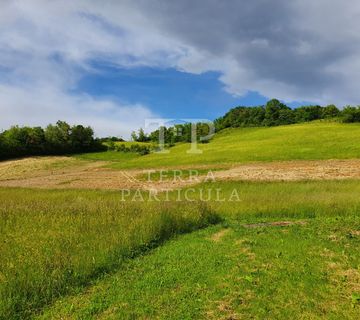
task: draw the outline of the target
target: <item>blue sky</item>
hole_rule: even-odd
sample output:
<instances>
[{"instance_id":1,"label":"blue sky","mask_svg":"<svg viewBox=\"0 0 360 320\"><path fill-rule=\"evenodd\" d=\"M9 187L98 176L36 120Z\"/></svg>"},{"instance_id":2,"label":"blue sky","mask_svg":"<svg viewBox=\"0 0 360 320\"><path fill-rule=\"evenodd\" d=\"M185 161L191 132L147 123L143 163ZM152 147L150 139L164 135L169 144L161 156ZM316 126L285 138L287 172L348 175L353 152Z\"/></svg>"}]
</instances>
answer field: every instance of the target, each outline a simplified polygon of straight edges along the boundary
<instances>
[{"instance_id":1,"label":"blue sky","mask_svg":"<svg viewBox=\"0 0 360 320\"><path fill-rule=\"evenodd\" d=\"M236 96L226 91L223 83L219 80L220 74L216 72L205 72L201 74L193 74L169 68L153 68L149 67L121 68L103 63L93 63L92 66L97 72L90 73L83 76L74 91L87 93L99 97L108 97L127 104L143 103L163 118L196 118L212 120L223 115L231 108L239 105L248 106L264 105L269 99L256 92L251 91L242 96ZM306 102L290 102L289 107L296 107Z\"/></svg>"},{"instance_id":2,"label":"blue sky","mask_svg":"<svg viewBox=\"0 0 360 320\"><path fill-rule=\"evenodd\" d=\"M72 124L79 123L92 126L97 136L118 135L128 138L131 131L142 126L148 118L199 118L214 119L237 105L259 105L271 98L277 98L292 107L312 103L324 105L334 103L340 108L347 104L358 105L360 100L358 85L360 81L360 33L360 1L318 0L272 1L258 0L248 1L230 0L226 1L208 0L120 0L76 0L65 3L61 0L6 0L1 3L0 21L0 130L15 124L45 126L60 119Z\"/></svg>"},{"instance_id":3,"label":"blue sky","mask_svg":"<svg viewBox=\"0 0 360 320\"><path fill-rule=\"evenodd\" d=\"M93 65L98 72L86 75L79 82L76 90L82 92L86 92L92 95L100 97L110 97L129 104L134 104L140 102L148 106L162 117L171 118L196 118L213 119L222 115L232 107L239 105L258 105L266 103L267 99L255 92L251 92L242 97L235 97L224 90L224 85L219 80L219 73L215 72L208 72L198 75L167 68L160 68L138 67L130 69L119 68L102 64Z\"/></svg>"}]
</instances>

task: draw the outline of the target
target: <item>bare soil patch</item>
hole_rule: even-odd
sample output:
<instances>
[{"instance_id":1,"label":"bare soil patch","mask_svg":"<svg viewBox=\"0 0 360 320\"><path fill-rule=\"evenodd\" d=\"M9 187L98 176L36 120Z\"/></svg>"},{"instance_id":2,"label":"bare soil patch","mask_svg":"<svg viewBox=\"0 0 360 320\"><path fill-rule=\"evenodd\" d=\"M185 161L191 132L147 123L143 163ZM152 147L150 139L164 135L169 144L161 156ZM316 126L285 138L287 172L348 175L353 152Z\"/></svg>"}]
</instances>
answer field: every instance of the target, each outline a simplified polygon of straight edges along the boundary
<instances>
[{"instance_id":1,"label":"bare soil patch","mask_svg":"<svg viewBox=\"0 0 360 320\"><path fill-rule=\"evenodd\" d=\"M256 163L245 165L236 166L228 170L215 172L213 173L217 179L234 180L276 181L288 181L311 180L323 180L346 179L360 179L360 159L355 159L353 160L328 160L306 161L287 161L264 163Z\"/></svg>"},{"instance_id":2,"label":"bare soil patch","mask_svg":"<svg viewBox=\"0 0 360 320\"><path fill-rule=\"evenodd\" d=\"M108 162L100 161L88 161L80 160L69 157L34 157L26 159L0 162L0 186L13 187L48 188L59 188L110 189L116 190L121 189L151 189L159 191L176 189L196 184L205 180L207 175L203 174L195 181L184 178L183 181L144 181L136 177L149 171L140 169L126 170L117 170L104 167ZM237 165L225 170L213 171L213 175L216 181L224 180L247 181L292 181L309 180L360 179L360 160L330 160L308 161L291 161Z\"/></svg>"},{"instance_id":3,"label":"bare soil patch","mask_svg":"<svg viewBox=\"0 0 360 320\"><path fill-rule=\"evenodd\" d=\"M211 240L215 242L218 242L222 240L224 236L230 232L230 229L223 229L215 233L211 236Z\"/></svg>"}]
</instances>

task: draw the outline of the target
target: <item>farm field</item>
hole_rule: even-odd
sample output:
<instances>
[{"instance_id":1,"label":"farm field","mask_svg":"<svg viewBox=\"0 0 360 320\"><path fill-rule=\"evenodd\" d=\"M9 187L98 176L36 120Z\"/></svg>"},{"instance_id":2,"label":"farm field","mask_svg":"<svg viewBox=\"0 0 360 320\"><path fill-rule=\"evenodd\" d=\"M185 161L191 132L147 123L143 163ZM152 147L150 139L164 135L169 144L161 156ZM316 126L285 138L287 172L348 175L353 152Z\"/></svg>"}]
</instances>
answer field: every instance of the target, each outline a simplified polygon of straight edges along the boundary
<instances>
[{"instance_id":1,"label":"farm field","mask_svg":"<svg viewBox=\"0 0 360 320\"><path fill-rule=\"evenodd\" d=\"M360 148L356 142L360 126L325 122L315 122L309 124L267 128L233 129L222 132L209 143L200 145L204 154L188 156L186 152L187 144L180 144L170 149L170 154L152 154L143 156L115 151L63 157L36 157L0 162L0 256L0 319L197 319L287 318L319 319L355 319L360 310L360 158ZM148 190L156 190L153 196ZM206 182L210 170L211 178Z\"/></svg>"}]
</instances>

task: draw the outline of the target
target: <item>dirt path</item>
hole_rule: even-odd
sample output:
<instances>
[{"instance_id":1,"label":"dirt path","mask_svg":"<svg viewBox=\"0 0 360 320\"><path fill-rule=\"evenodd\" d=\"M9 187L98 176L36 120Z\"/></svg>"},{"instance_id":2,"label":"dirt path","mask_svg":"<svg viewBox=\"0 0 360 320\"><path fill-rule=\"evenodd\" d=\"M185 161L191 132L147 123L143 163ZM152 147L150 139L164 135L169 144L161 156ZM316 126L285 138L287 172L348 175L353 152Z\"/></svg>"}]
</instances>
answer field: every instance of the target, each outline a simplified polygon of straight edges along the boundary
<instances>
[{"instance_id":1,"label":"dirt path","mask_svg":"<svg viewBox=\"0 0 360 320\"><path fill-rule=\"evenodd\" d=\"M34 158L12 161L0 162L0 186L17 187L52 188L64 189L69 188L102 189L151 189L162 190L179 188L195 184L205 180L206 174L201 176L197 179L184 178L180 179L169 179L163 182L155 181L149 182L138 177L148 171L139 169L135 170L116 170L105 168L106 162L86 162L67 157L47 157L43 158ZM360 179L360 159L358 160L286 161L282 162L258 163L234 166L228 170L213 171L213 175L216 181L225 180L270 181L328 180L339 179Z\"/></svg>"}]
</instances>

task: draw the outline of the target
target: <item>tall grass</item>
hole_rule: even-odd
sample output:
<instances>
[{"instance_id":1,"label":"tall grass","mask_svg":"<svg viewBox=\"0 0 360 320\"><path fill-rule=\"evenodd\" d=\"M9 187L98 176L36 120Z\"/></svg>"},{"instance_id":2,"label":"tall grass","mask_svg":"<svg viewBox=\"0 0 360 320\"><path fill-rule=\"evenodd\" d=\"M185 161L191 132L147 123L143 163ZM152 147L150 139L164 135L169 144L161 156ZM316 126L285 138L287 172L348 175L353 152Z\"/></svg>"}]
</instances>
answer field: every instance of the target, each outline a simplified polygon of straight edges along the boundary
<instances>
[{"instance_id":1,"label":"tall grass","mask_svg":"<svg viewBox=\"0 0 360 320\"><path fill-rule=\"evenodd\" d=\"M218 217L203 205L188 205L184 203L126 203L120 201L120 195L114 192L61 191L12 189L0 189L0 315L0 319L21 319L28 318L35 312L58 297L89 283L94 277L114 269L126 258L136 255L177 233L183 233L209 225L218 221Z\"/></svg>"},{"instance_id":2,"label":"tall grass","mask_svg":"<svg viewBox=\"0 0 360 320\"><path fill-rule=\"evenodd\" d=\"M221 189L221 198L228 200L235 189L239 196L239 201L216 201L215 191L212 197L208 203L209 206L222 217L238 220L249 221L269 220L318 218L322 219L335 217L344 218L360 217L360 183L356 180L335 180L333 181L311 181L289 182L260 182L222 181L211 183L204 183L196 186L196 192L194 192L194 198L199 195L199 190L202 189L204 194L208 193L208 189L214 190ZM179 196L175 193L170 198L175 199Z\"/></svg>"}]
</instances>

